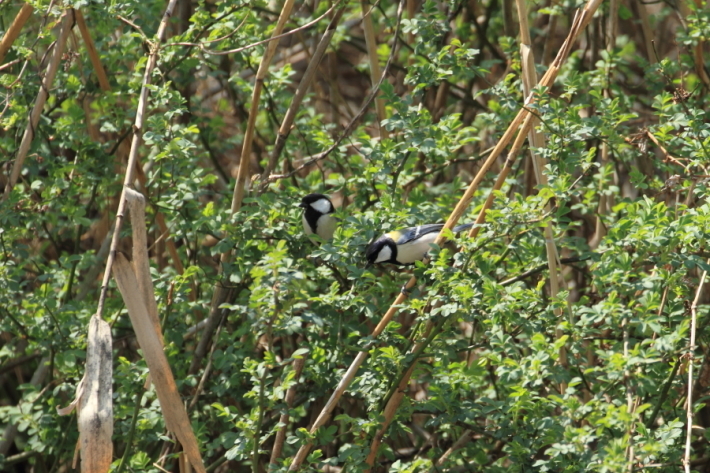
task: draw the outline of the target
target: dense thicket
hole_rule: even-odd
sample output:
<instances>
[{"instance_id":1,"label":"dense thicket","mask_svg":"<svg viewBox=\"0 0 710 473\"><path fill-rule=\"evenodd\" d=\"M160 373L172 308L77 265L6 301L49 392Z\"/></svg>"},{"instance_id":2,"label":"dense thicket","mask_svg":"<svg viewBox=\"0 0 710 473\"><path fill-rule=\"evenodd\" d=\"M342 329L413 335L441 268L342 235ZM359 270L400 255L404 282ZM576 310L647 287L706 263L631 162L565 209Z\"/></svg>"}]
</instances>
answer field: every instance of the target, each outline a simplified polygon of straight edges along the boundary
<instances>
[{"instance_id":1,"label":"dense thicket","mask_svg":"<svg viewBox=\"0 0 710 473\"><path fill-rule=\"evenodd\" d=\"M528 17L532 57L541 78L570 32L581 1L524 2L529 12L519 12L512 0L387 0L355 2L296 2L265 74L259 101L252 99L266 45L283 7L279 2L178 0L161 44L154 38L167 2L125 0L64 3L32 0L34 9L20 25L20 0L0 1L0 166L0 428L0 470L54 472L70 469L78 436L76 415L60 417L55 409L68 405L84 372L89 321L97 306L148 59L157 50L133 186L146 196L152 273L167 355L209 471L286 471L304 444L314 442L303 471L365 471L370 450L376 449L374 471L597 472L669 471L710 469L708 291L702 287L708 266L710 131L705 42L710 34L710 15L704 1L654 2L631 0L604 2L575 42L552 87L539 89L530 108L545 142L525 146L499 190L492 190L507 154L495 160L460 222L474 221L491 191L496 198L476 237L458 236L458 251L433 249L431 264L405 268L383 265L365 268L364 248L377 235L400 227L445 221L524 103L520 13ZM111 282L102 316L110 323L113 340L114 469L125 471L179 470L179 448L169 435L154 388L143 389L148 371L116 283ZM303 234L298 202L311 191L331 195L341 222L333 240L318 245ZM332 419L314 433L308 432L353 360L362 352L368 355L333 412ZM369 335L413 274L419 279L380 336ZM279 150L279 130L309 65L316 68L292 123L282 128L283 150ZM276 432L285 426L287 436L276 463L270 464ZM131 256L131 224L122 227L118 249ZM59 47L58 67L51 85L41 84ZM241 161L245 196L232 199ZM50 95L32 123L32 110L45 89ZM92 38L107 81L91 57L88 39ZM255 119L253 141L245 148L248 118ZM324 35L329 42L321 60L317 49ZM378 101L369 98L383 75ZM689 437L686 406L694 413ZM74 7L69 31L61 26Z\"/></svg>"}]
</instances>

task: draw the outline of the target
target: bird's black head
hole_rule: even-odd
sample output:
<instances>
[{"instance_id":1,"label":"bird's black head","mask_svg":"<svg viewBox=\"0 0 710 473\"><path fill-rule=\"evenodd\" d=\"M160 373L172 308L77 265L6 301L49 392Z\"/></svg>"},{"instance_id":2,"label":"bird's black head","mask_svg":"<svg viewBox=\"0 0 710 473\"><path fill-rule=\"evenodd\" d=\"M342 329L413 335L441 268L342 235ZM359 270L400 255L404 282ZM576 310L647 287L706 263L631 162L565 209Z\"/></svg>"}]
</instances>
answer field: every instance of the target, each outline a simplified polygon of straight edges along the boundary
<instances>
[{"instance_id":1,"label":"bird's black head","mask_svg":"<svg viewBox=\"0 0 710 473\"><path fill-rule=\"evenodd\" d=\"M321 214L333 213L335 209L329 197L323 194L315 193L305 195L298 206L307 210L312 209Z\"/></svg>"},{"instance_id":2,"label":"bird's black head","mask_svg":"<svg viewBox=\"0 0 710 473\"><path fill-rule=\"evenodd\" d=\"M390 236L386 235L383 235L369 245L366 251L367 267L377 263L390 263L399 264L396 259L397 255L397 246Z\"/></svg>"}]
</instances>

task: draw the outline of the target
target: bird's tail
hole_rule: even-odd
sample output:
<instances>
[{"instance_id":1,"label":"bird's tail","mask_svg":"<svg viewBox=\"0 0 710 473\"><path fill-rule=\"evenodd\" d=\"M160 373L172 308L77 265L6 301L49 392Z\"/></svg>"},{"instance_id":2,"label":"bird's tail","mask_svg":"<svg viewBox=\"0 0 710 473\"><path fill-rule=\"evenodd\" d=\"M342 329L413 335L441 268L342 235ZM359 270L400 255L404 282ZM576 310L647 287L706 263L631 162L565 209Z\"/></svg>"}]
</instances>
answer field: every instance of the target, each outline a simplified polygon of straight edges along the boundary
<instances>
[{"instance_id":1,"label":"bird's tail","mask_svg":"<svg viewBox=\"0 0 710 473\"><path fill-rule=\"evenodd\" d=\"M473 227L474 223L465 223L467 224L462 224L457 226L453 228L453 233L458 233Z\"/></svg>"}]
</instances>

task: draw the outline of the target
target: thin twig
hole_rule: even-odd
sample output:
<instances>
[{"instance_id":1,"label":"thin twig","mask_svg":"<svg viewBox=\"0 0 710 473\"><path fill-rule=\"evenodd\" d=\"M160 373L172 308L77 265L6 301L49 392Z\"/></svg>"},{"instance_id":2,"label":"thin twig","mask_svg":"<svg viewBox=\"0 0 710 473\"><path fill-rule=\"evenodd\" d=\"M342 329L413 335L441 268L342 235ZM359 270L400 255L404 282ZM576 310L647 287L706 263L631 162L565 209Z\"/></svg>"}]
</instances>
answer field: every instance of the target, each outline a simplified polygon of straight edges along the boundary
<instances>
[{"instance_id":1,"label":"thin twig","mask_svg":"<svg viewBox=\"0 0 710 473\"><path fill-rule=\"evenodd\" d=\"M337 140L326 150L313 156L311 160L306 162L299 166L289 173L275 176L270 176L267 182L271 182L282 179L291 177L297 174L302 170L328 157L333 151L339 147L343 140L351 134L370 105L377 95L382 84L386 78L394 57L397 48L399 35L396 34L394 43L386 64L379 81L373 88L359 111L347 125ZM398 10L397 33L399 31L401 16Z\"/></svg>"},{"instance_id":2,"label":"thin twig","mask_svg":"<svg viewBox=\"0 0 710 473\"><path fill-rule=\"evenodd\" d=\"M265 77L276 50L277 42L270 42L262 59L255 80L246 132L245 132L237 178L234 187L230 212L232 216L241 209L246 183L249 173L249 164L251 157L251 150L255 129L256 118L258 114L260 97ZM222 283L221 279L223 268L233 259L233 251L229 250L221 254L220 259L219 273L220 277L215 285L210 306L210 312L201 338L195 350L188 373L192 374L196 372L207 352L207 348L220 319L220 305L226 301L228 290ZM272 37L278 36L283 29L293 7L294 0L286 0L283 6Z\"/></svg>"},{"instance_id":3,"label":"thin twig","mask_svg":"<svg viewBox=\"0 0 710 473\"><path fill-rule=\"evenodd\" d=\"M5 33L0 43L0 64L4 59L7 52L8 52L12 45L19 35L24 25L32 13L34 9L29 3L25 3L17 14L12 23Z\"/></svg>"},{"instance_id":4,"label":"thin twig","mask_svg":"<svg viewBox=\"0 0 710 473\"><path fill-rule=\"evenodd\" d=\"M42 80L39 92L30 116L14 163L4 191L3 200L7 200L18 179L36 131L42 111L47 100L54 79L59 67L67 40L74 23L73 9L69 9L64 14L64 18L59 36L56 42L51 60L47 68L47 72Z\"/></svg>"},{"instance_id":5,"label":"thin twig","mask_svg":"<svg viewBox=\"0 0 710 473\"><path fill-rule=\"evenodd\" d=\"M531 124L528 108L523 107L511 124L476 177L462 197L443 228L451 230L465 211L473 197L475 191L490 167L511 140L520 124L525 120L526 124L521 127L520 134L526 134ZM601 3L601 0L590 0L583 11L577 14L567 39L560 49L557 57L541 81L542 86L549 87L557 76L561 66L571 50L573 42L586 26ZM346 371L338 385L315 421L309 432L313 433L327 422L334 408L368 355L367 351L363 350L359 353ZM417 281L416 276L412 276L373 331L370 337L374 340L380 335L394 315L407 298L408 291L412 289ZM299 449L288 470L293 471L299 469L311 448L313 442L307 442ZM402 0L398 9L397 30L394 37L398 36L403 4ZM442 230L434 244L443 246L445 232Z\"/></svg>"},{"instance_id":6,"label":"thin twig","mask_svg":"<svg viewBox=\"0 0 710 473\"><path fill-rule=\"evenodd\" d=\"M333 5L322 15L308 23L282 34L278 34L267 39L256 42L236 49L221 51L215 51L207 49L203 46L206 44L217 40L202 43L180 42L171 43L165 46L186 46L197 47L206 54L211 55L227 55L239 53L257 46L274 41L305 30L316 24L329 15L337 6L341 2L338 2Z\"/></svg>"},{"instance_id":7,"label":"thin twig","mask_svg":"<svg viewBox=\"0 0 710 473\"><path fill-rule=\"evenodd\" d=\"M145 67L143 82L136 111L132 141L127 164L123 186L116 217L111 245L104 272L97 310L97 313L101 318L108 289L108 284L116 254L126 206L126 189L133 185L140 142L141 142L147 106L149 87L153 70L156 66L160 50L159 44L154 44ZM164 41L167 25L178 0L170 0L159 26L156 36L158 43Z\"/></svg>"},{"instance_id":8,"label":"thin twig","mask_svg":"<svg viewBox=\"0 0 710 473\"><path fill-rule=\"evenodd\" d=\"M327 422L335 407L357 372L359 368L367 357L367 350L362 350L356 357L342 378L331 396L319 414L312 426L310 432L313 433ZM397 39L401 25L402 14L404 7L404 0L400 0L398 7L395 35L395 39L392 47L392 51L379 82L376 88L374 87L365 105L366 107L373 100L383 81L388 70L397 47L398 42ZM308 442L301 446L297 453L294 457L288 471L293 471L298 470L308 454L312 446L312 442ZM372 339L377 338L388 324L391 317L385 316L372 332ZM350 124L354 127L354 121L360 117L364 113L365 108L363 108ZM399 303L403 302L405 297L403 293L398 297ZM337 144L345 138L342 135ZM334 145L331 150L335 148Z\"/></svg>"},{"instance_id":9,"label":"thin twig","mask_svg":"<svg viewBox=\"0 0 710 473\"><path fill-rule=\"evenodd\" d=\"M707 275L707 271L703 271L691 308L691 316L690 339L687 355L688 363L688 387L686 405L686 420L687 418L685 451L683 461L684 468L686 473L690 473L691 466L690 461L692 433L693 415L693 369L694 353L696 346L697 309Z\"/></svg>"}]
</instances>

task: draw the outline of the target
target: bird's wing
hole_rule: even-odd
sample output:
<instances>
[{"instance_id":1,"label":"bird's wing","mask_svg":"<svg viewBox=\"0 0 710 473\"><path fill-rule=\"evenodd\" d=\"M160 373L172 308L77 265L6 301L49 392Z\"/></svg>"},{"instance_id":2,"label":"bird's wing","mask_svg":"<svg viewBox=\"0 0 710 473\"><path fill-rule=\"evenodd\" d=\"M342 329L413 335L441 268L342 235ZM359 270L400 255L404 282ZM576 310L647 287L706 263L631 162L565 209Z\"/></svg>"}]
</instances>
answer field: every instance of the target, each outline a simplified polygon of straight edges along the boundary
<instances>
[{"instance_id":1,"label":"bird's wing","mask_svg":"<svg viewBox=\"0 0 710 473\"><path fill-rule=\"evenodd\" d=\"M424 235L438 232L443 228L444 224L429 224L408 228L397 231L390 232L390 235L397 245L402 245L422 237Z\"/></svg>"}]
</instances>

